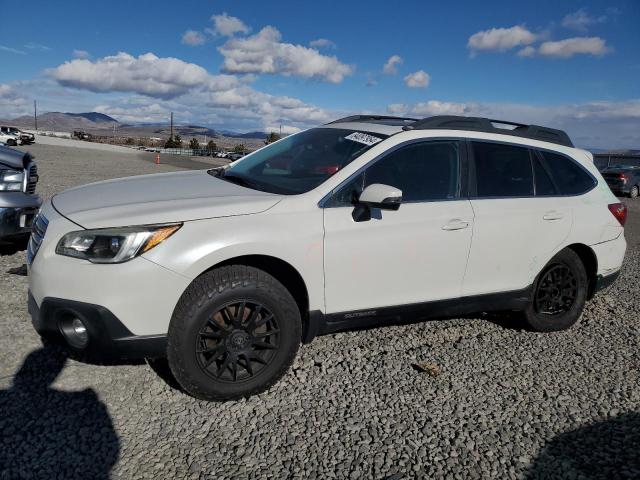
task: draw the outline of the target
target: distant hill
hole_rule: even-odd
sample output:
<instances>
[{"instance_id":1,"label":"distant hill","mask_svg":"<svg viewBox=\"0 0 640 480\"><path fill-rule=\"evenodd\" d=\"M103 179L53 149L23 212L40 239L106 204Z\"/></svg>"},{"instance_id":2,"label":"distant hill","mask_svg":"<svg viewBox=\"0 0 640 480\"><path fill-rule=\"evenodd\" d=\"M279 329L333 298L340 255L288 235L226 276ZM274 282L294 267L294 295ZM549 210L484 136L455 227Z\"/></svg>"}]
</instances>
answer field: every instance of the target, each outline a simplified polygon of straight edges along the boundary
<instances>
[{"instance_id":1,"label":"distant hill","mask_svg":"<svg viewBox=\"0 0 640 480\"><path fill-rule=\"evenodd\" d=\"M70 113L57 112L47 112L37 116L38 130L73 132L75 130L81 130L96 136L106 136L110 137L115 134L120 137L129 137L133 138L150 137L167 139L170 135L170 126L166 123L155 123L125 124L108 115L97 112ZM257 132L241 133L230 131L217 131L208 127L195 125L174 125L174 134L182 136L183 142L195 137L200 141L214 139L225 146L232 146L238 143L242 143L249 147L257 148L268 135L264 132ZM34 129L34 119L30 116L24 116L12 119L0 119L0 124L7 124L27 129Z\"/></svg>"},{"instance_id":2,"label":"distant hill","mask_svg":"<svg viewBox=\"0 0 640 480\"><path fill-rule=\"evenodd\" d=\"M99 123L103 122L114 123L119 123L117 120L105 114L97 112L75 113L68 113L67 111L66 115L73 117L80 117L85 118L90 121ZM58 112L51 112L54 113L60 113Z\"/></svg>"}]
</instances>

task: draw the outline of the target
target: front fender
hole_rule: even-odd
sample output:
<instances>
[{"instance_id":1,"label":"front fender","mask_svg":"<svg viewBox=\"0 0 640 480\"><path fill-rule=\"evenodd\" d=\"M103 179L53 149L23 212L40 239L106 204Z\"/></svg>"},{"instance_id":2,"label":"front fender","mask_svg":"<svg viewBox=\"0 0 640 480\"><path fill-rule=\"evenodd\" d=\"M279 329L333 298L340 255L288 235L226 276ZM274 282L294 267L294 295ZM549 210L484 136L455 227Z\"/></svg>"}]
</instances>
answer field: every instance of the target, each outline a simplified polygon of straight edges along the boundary
<instances>
[{"instance_id":1,"label":"front fender","mask_svg":"<svg viewBox=\"0 0 640 480\"><path fill-rule=\"evenodd\" d=\"M322 209L317 209L312 212L288 212L237 216L186 222L178 232L160 246L146 253L145 258L192 280L216 265L234 258L249 255L262 255L276 258L285 261L298 271L307 287L309 298L309 309L324 311L323 236Z\"/></svg>"}]
</instances>

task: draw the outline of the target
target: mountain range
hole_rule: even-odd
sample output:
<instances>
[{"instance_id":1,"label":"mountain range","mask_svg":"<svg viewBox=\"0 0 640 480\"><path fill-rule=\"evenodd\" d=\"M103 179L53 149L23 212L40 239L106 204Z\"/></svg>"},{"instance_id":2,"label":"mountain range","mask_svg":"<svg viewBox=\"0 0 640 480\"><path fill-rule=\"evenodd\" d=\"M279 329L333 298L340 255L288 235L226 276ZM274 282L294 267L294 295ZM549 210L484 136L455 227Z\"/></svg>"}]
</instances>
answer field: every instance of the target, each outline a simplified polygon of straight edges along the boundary
<instances>
[{"instance_id":1,"label":"mountain range","mask_svg":"<svg viewBox=\"0 0 640 480\"><path fill-rule=\"evenodd\" d=\"M168 138L170 134L170 125L165 123L145 124L125 124L106 114L95 112L72 113L68 112L48 112L37 116L38 130L62 131L71 132L75 130L81 130L91 134L109 136L115 134L119 136ZM174 134L179 134L184 138L196 136L206 136L212 138L226 137L255 140L262 140L267 137L267 133L258 131L243 133L225 130L218 131L205 126L174 124ZM34 120L32 116L23 116L11 119L0 119L0 123L11 125L26 129L34 129Z\"/></svg>"}]
</instances>

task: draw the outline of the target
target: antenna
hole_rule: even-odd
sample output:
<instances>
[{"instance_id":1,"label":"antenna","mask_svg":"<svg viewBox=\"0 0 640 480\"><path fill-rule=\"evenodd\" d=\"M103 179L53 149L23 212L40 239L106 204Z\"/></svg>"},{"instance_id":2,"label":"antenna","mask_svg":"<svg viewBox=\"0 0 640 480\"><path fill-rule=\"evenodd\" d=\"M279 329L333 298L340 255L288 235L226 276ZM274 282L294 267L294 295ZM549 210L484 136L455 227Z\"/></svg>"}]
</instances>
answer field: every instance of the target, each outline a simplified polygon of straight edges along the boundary
<instances>
[{"instance_id":1,"label":"antenna","mask_svg":"<svg viewBox=\"0 0 640 480\"><path fill-rule=\"evenodd\" d=\"M38 130L37 121L37 104L35 99L34 101L34 120L35 128L36 132Z\"/></svg>"}]
</instances>

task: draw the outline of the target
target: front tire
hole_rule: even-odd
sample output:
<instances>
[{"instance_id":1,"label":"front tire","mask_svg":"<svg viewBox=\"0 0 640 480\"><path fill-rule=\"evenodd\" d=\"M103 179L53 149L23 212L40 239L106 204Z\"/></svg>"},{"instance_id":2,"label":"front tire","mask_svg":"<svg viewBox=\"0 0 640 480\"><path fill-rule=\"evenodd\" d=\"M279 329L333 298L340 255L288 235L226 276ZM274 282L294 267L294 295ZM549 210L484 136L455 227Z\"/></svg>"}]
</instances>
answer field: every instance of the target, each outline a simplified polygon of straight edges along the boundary
<instances>
[{"instance_id":1,"label":"front tire","mask_svg":"<svg viewBox=\"0 0 640 480\"><path fill-rule=\"evenodd\" d=\"M524 314L528 326L535 331L544 332L558 331L568 329L579 321L586 301L588 290L588 280L584 264L578 255L572 249L565 249L552 258L535 280L532 299Z\"/></svg>"},{"instance_id":2,"label":"front tire","mask_svg":"<svg viewBox=\"0 0 640 480\"><path fill-rule=\"evenodd\" d=\"M630 198L634 198L634 199L638 197L640 193L640 189L639 186L635 185L637 186L633 186L629 194Z\"/></svg>"},{"instance_id":3,"label":"front tire","mask_svg":"<svg viewBox=\"0 0 640 480\"><path fill-rule=\"evenodd\" d=\"M174 376L185 391L196 398L212 401L230 400L249 396L266 390L280 379L292 364L300 344L301 334L301 318L298 306L288 290L272 276L261 270L247 266L235 265L215 269L202 275L191 284L182 296L173 314L168 333L168 362Z\"/></svg>"}]
</instances>

